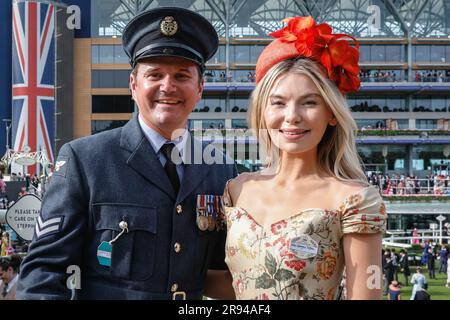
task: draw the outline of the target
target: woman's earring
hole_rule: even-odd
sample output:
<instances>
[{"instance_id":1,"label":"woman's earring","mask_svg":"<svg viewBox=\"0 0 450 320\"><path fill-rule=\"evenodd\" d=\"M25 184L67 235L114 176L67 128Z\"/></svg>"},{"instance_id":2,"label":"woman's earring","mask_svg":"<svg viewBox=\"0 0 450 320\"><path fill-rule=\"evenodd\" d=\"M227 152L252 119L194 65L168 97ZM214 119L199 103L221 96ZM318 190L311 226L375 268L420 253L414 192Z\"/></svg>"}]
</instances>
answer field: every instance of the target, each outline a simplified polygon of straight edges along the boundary
<instances>
[{"instance_id":1,"label":"woman's earring","mask_svg":"<svg viewBox=\"0 0 450 320\"><path fill-rule=\"evenodd\" d=\"M337 120L335 119L333 119L329 121L329 125L334 126L338 125L337 124Z\"/></svg>"}]
</instances>

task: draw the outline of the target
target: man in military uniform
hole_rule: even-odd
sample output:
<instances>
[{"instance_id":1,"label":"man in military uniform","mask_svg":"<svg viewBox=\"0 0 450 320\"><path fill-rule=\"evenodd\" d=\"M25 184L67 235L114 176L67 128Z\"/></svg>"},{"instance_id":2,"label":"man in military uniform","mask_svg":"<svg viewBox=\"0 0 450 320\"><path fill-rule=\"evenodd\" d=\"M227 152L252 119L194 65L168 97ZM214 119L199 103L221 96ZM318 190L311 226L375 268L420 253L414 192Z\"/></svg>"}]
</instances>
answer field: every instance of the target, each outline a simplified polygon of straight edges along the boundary
<instances>
[{"instance_id":1,"label":"man in military uniform","mask_svg":"<svg viewBox=\"0 0 450 320\"><path fill-rule=\"evenodd\" d=\"M23 299L62 299L71 297L69 276L79 268L81 282L74 276L75 299L197 299L202 297L208 269L225 270L224 255L225 230L220 222L220 198L226 181L237 174L235 166L228 164L210 164L194 162L195 156L202 155L205 147L193 138L186 129L188 116L201 98L203 87L202 75L206 61L214 55L218 46L218 37L212 25L200 15L182 8L158 8L139 14L124 28L123 44L133 69L129 79L132 94L140 113L121 128L72 141L61 148L49 188L43 200L41 213L35 228L35 236L22 266L16 297Z\"/></svg>"}]
</instances>

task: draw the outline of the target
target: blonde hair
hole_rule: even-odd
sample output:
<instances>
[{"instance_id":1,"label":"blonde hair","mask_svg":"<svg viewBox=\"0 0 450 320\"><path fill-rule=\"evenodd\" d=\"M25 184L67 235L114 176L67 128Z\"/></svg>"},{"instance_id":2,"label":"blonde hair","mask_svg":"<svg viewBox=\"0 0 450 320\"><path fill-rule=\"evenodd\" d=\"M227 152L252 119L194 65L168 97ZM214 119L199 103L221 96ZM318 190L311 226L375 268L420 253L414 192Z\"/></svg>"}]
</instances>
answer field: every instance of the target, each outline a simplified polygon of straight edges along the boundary
<instances>
[{"instance_id":1,"label":"blonde hair","mask_svg":"<svg viewBox=\"0 0 450 320\"><path fill-rule=\"evenodd\" d=\"M267 105L272 88L281 77L289 72L308 76L317 87L323 99L337 121L337 126L328 126L318 146L318 155L319 166L325 173L342 181L362 183L367 186L368 182L362 169L362 163L357 152L354 132L357 127L348 107L346 100L339 91L335 83L328 79L323 67L316 62L306 58L297 58L282 61L274 66L268 71L257 85L250 98L250 110L248 120L250 127L254 130L260 144L261 154L267 154L266 159L262 159L265 166L277 171L281 162L279 152L273 143L268 133L264 118L264 112Z\"/></svg>"}]
</instances>

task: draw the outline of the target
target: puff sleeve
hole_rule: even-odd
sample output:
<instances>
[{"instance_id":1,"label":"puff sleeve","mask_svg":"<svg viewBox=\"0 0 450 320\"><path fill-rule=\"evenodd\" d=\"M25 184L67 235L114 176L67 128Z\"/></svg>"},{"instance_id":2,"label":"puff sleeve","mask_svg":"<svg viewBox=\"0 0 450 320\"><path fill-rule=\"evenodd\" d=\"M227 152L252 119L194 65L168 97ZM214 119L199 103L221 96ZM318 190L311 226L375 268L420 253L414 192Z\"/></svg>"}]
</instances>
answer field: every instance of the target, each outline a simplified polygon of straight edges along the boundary
<instances>
[{"instance_id":1,"label":"puff sleeve","mask_svg":"<svg viewBox=\"0 0 450 320\"><path fill-rule=\"evenodd\" d=\"M345 199L340 208L341 216L341 229L343 234L356 233L382 233L385 231L387 218L385 205L379 192L375 186L370 186L361 190L360 192L353 194Z\"/></svg>"}]
</instances>

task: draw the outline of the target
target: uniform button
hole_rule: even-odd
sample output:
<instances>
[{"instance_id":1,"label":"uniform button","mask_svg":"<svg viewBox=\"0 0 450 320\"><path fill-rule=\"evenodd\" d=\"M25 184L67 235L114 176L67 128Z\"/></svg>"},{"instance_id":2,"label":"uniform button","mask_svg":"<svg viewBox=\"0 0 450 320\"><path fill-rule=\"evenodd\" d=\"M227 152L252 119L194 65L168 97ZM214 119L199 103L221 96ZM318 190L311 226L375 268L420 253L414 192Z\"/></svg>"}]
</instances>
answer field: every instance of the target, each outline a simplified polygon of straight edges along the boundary
<instances>
[{"instance_id":1,"label":"uniform button","mask_svg":"<svg viewBox=\"0 0 450 320\"><path fill-rule=\"evenodd\" d=\"M182 214L183 210L182 206L181 205L177 205L176 210L177 214Z\"/></svg>"},{"instance_id":2,"label":"uniform button","mask_svg":"<svg viewBox=\"0 0 450 320\"><path fill-rule=\"evenodd\" d=\"M178 285L179 284L175 283L171 286L171 292L176 292L178 289Z\"/></svg>"},{"instance_id":3,"label":"uniform button","mask_svg":"<svg viewBox=\"0 0 450 320\"><path fill-rule=\"evenodd\" d=\"M181 247L180 243L176 242L174 245L174 249L176 253L179 253L181 251Z\"/></svg>"}]
</instances>

